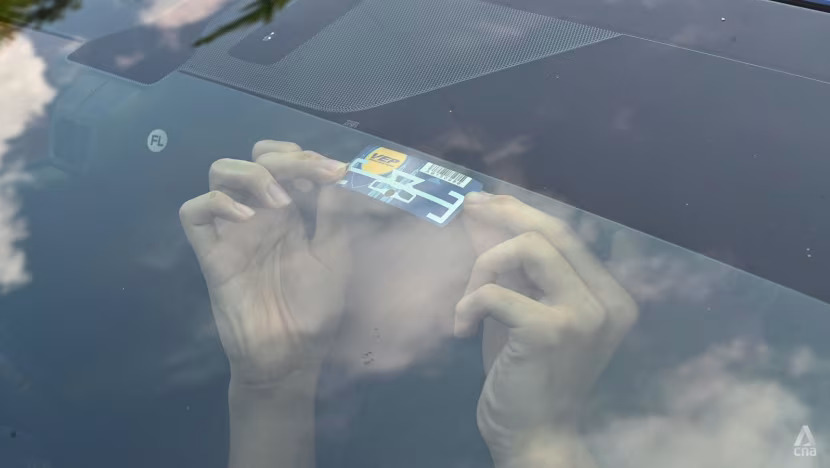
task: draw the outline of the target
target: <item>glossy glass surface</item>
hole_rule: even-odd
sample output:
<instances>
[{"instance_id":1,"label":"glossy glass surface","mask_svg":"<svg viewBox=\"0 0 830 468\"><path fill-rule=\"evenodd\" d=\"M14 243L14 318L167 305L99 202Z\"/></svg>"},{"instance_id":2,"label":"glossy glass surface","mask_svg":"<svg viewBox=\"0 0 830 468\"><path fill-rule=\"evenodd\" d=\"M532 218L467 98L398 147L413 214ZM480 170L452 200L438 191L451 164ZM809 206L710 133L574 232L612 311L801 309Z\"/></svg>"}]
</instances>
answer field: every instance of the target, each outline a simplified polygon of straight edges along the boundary
<instances>
[{"instance_id":1,"label":"glossy glass surface","mask_svg":"<svg viewBox=\"0 0 830 468\"><path fill-rule=\"evenodd\" d=\"M543 398L519 398L541 414L569 391L578 394L578 421L551 425L573 427L599 467L821 467L830 458L830 285L830 243L825 122L830 121L830 60L821 46L830 40L830 16L817 11L757 0L576 1L502 0L493 3L515 10L611 31L609 39L474 76L369 108L340 113L298 106L246 84L225 82L189 61L235 34L250 41L280 21L292 24L285 34L305 35L274 55L254 51L227 60L280 61L288 53L313 62L301 49L342 15L333 2L101 1L8 3L0 17L0 131L0 467L221 467L240 443L228 379L244 370L216 310L220 295L192 233L189 242L178 213L183 203L209 191L209 170L222 157L250 161L256 141L285 140L346 163L370 145L386 146L463 172L483 182L486 192L516 197L519 216L498 218L503 236L482 243L471 206L444 228L352 194L334 192L339 234L349 234L349 244L324 243L302 180L283 183L298 209L297 232L309 232L314 259L350 260L340 276L317 283L302 243L283 246L284 297L337 304L342 310L328 326L317 387L303 392L314 408L313 450L318 467L501 467L498 446L477 424L477 407L500 328L455 337L457 305L467 294L476 260L495 244L545 226L565 226L602 268L586 270L556 231L545 239L566 258L594 297L609 297L608 277L636 302L636 321L619 334L619 345L605 347L596 335L582 348L555 343L545 350L553 377ZM585 311L584 307L558 303L567 287L546 296L542 269L492 280L556 310ZM243 196L219 186L275 224L252 237L263 240L286 225ZM535 395L534 379L522 373L505 387ZM469 23L491 35L525 33ZM476 48L451 34L445 47ZM238 342L269 336L261 325ZM812 429L813 446L798 436L804 425ZM279 430L258 432L278 447ZM572 354L570 369L552 358ZM551 442L547 462L564 449ZM429 23L408 25L429 35ZM378 55L377 67L392 62Z\"/></svg>"}]
</instances>

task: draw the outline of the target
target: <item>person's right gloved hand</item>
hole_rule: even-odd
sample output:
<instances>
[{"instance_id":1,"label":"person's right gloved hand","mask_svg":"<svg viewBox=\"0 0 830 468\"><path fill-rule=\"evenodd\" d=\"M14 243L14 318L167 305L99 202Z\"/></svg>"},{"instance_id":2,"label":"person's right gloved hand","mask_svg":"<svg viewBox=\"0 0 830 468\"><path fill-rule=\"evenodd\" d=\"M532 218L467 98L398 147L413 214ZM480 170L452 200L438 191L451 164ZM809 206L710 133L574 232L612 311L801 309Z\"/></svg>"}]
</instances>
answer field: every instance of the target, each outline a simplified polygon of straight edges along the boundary
<instances>
[{"instance_id":1,"label":"person's right gloved hand","mask_svg":"<svg viewBox=\"0 0 830 468\"><path fill-rule=\"evenodd\" d=\"M253 161L220 159L211 166L209 177L210 191L184 203L180 210L180 217L188 239L194 249L205 277L220 338L231 365L232 380L238 384L260 386L278 383L289 375L317 373L339 322L343 306L344 275L349 262L345 230L339 228L333 183L344 174L345 164L302 149L294 143L261 140L253 147ZM306 232L301 210L317 219L313 237Z\"/></svg>"}]
</instances>

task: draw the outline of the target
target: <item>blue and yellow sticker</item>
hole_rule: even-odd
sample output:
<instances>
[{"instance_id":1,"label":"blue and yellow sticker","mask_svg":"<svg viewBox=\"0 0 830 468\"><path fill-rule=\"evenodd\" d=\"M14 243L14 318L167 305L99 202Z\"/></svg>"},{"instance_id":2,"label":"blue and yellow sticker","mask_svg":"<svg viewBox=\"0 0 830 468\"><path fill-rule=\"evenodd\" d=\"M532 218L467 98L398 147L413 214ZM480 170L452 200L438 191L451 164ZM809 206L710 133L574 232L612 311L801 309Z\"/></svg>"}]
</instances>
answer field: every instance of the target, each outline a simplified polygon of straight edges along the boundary
<instances>
[{"instance_id":1,"label":"blue and yellow sticker","mask_svg":"<svg viewBox=\"0 0 830 468\"><path fill-rule=\"evenodd\" d=\"M349 164L346 175L338 184L352 191L361 193L385 203L399 208L439 226L445 226L458 214L467 193L482 190L482 183L464 174L395 150L380 146L370 146Z\"/></svg>"}]
</instances>

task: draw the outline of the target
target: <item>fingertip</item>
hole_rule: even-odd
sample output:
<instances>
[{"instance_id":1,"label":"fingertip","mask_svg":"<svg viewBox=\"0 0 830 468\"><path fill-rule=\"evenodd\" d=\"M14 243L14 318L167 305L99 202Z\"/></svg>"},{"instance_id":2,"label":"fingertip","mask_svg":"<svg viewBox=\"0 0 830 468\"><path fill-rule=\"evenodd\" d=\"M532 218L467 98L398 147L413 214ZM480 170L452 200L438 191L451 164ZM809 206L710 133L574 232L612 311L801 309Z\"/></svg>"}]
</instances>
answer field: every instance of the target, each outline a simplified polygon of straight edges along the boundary
<instances>
[{"instance_id":1,"label":"fingertip","mask_svg":"<svg viewBox=\"0 0 830 468\"><path fill-rule=\"evenodd\" d=\"M462 330L457 320L454 323L453 336L456 338L464 338Z\"/></svg>"},{"instance_id":2,"label":"fingertip","mask_svg":"<svg viewBox=\"0 0 830 468\"><path fill-rule=\"evenodd\" d=\"M464 339L474 335L476 330L472 327L457 320L455 320L453 334L455 338Z\"/></svg>"},{"instance_id":3,"label":"fingertip","mask_svg":"<svg viewBox=\"0 0 830 468\"><path fill-rule=\"evenodd\" d=\"M492 199L493 195L483 191L478 192L469 192L465 197L465 202L472 204L478 204L486 202Z\"/></svg>"},{"instance_id":4,"label":"fingertip","mask_svg":"<svg viewBox=\"0 0 830 468\"><path fill-rule=\"evenodd\" d=\"M468 322L464 320L456 320L454 324L454 328L453 333L454 337L461 339L469 338L474 336L478 333L479 327L478 323L474 322Z\"/></svg>"},{"instance_id":5,"label":"fingertip","mask_svg":"<svg viewBox=\"0 0 830 468\"><path fill-rule=\"evenodd\" d=\"M347 164L338 160L325 158L320 163L322 169L327 177L331 180L338 180L344 176L347 168Z\"/></svg>"},{"instance_id":6,"label":"fingertip","mask_svg":"<svg viewBox=\"0 0 830 468\"><path fill-rule=\"evenodd\" d=\"M248 206L238 202L234 201L233 204L234 210L240 215L242 220L246 220L254 216L255 212L252 208Z\"/></svg>"},{"instance_id":7,"label":"fingertip","mask_svg":"<svg viewBox=\"0 0 830 468\"><path fill-rule=\"evenodd\" d=\"M252 160L255 160L264 154L271 152L298 152L303 150L298 144L292 142L271 140L262 140L255 143L252 150Z\"/></svg>"},{"instance_id":8,"label":"fingertip","mask_svg":"<svg viewBox=\"0 0 830 468\"><path fill-rule=\"evenodd\" d=\"M475 323L471 323L465 316L467 315L468 305L470 298L470 294L466 294L456 305L455 310L453 334L456 338L466 338L473 335L475 332Z\"/></svg>"},{"instance_id":9,"label":"fingertip","mask_svg":"<svg viewBox=\"0 0 830 468\"><path fill-rule=\"evenodd\" d=\"M320 159L314 162L314 167L312 170L315 181L321 184L325 184L337 181L343 178L346 173L347 165L340 161L323 157Z\"/></svg>"},{"instance_id":10,"label":"fingertip","mask_svg":"<svg viewBox=\"0 0 830 468\"><path fill-rule=\"evenodd\" d=\"M479 219L486 214L487 209L491 206L488 202L491 198L493 196L483 192L471 192L465 195L462 212L467 218Z\"/></svg>"},{"instance_id":11,"label":"fingertip","mask_svg":"<svg viewBox=\"0 0 830 468\"><path fill-rule=\"evenodd\" d=\"M275 208L280 208L289 204L291 201L290 197L285 191L279 184L275 182L268 183L267 190L268 194Z\"/></svg>"},{"instance_id":12,"label":"fingertip","mask_svg":"<svg viewBox=\"0 0 830 468\"><path fill-rule=\"evenodd\" d=\"M318 178L319 183L327 183L334 182L341 179L345 176L346 171L344 166L336 169L331 169L326 167L322 167L317 170Z\"/></svg>"}]
</instances>

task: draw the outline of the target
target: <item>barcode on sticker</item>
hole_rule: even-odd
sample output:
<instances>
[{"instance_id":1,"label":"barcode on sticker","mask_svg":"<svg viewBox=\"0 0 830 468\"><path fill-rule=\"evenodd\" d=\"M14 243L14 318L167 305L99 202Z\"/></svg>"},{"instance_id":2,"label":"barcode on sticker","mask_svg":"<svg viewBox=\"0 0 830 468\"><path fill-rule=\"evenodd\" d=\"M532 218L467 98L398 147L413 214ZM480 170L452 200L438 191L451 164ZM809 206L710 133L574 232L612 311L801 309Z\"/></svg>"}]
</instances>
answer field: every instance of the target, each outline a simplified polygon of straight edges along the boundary
<instances>
[{"instance_id":1,"label":"barcode on sticker","mask_svg":"<svg viewBox=\"0 0 830 468\"><path fill-rule=\"evenodd\" d=\"M444 167L428 162L420 169L421 172L457 186L463 189L472 180L471 178L462 174Z\"/></svg>"}]
</instances>

